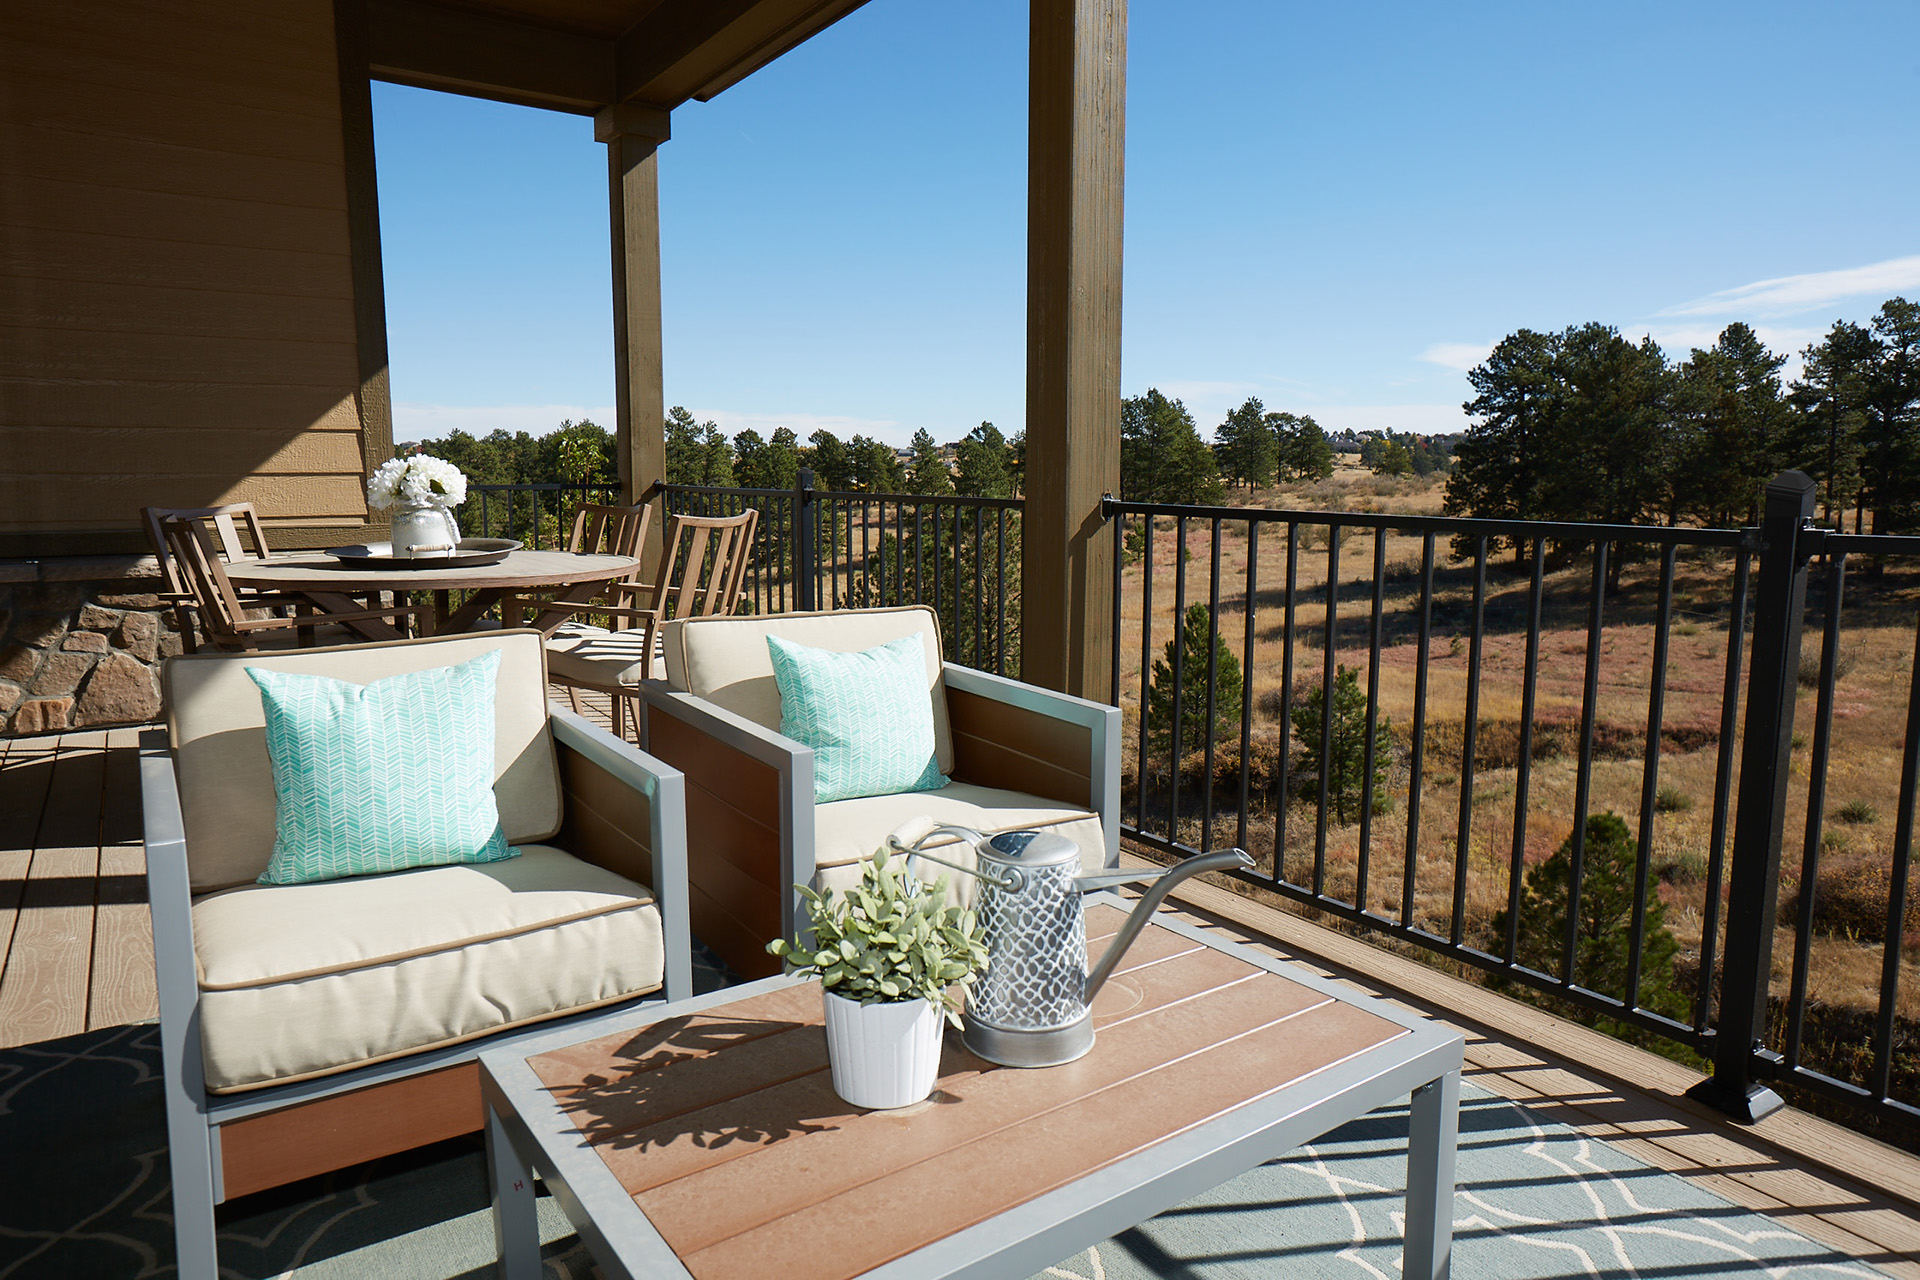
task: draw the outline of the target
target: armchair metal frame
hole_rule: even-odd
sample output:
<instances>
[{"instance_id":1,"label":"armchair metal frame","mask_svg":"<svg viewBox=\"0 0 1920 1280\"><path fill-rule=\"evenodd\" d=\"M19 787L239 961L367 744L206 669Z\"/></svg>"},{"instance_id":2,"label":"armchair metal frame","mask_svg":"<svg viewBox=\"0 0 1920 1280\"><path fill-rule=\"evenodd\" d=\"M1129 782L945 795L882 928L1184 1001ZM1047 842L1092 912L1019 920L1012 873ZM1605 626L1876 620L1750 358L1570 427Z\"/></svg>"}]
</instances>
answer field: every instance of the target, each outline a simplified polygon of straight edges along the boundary
<instances>
[{"instance_id":1,"label":"armchair metal frame","mask_svg":"<svg viewBox=\"0 0 1920 1280\"><path fill-rule=\"evenodd\" d=\"M484 1128L476 1055L481 1051L550 1035L557 1028L607 1015L604 1006L317 1078L232 1094L210 1095L205 1087L189 868L181 802L166 729L141 734L140 765L177 1244L181 1277L210 1280L218 1274L215 1206L234 1197ZM592 863L607 840L645 840L666 948L663 986L620 1007L684 999L692 994L686 870L686 807L683 775L580 717L550 706L548 713L568 819L556 843ZM599 807L622 786L646 799L645 831L622 834L620 815L587 808L579 790L591 787Z\"/></svg>"},{"instance_id":2,"label":"armchair metal frame","mask_svg":"<svg viewBox=\"0 0 1920 1280\"><path fill-rule=\"evenodd\" d=\"M686 775L689 821L701 832L700 856L689 864L689 901L694 931L743 977L766 976L779 968L763 948L775 936L793 936L802 918L796 884L806 884L815 872L814 766L811 748L657 679L643 686L648 716L648 747ZM1120 716L1119 709L948 662L943 667L955 757L954 780L1033 795L1089 810L1101 819L1105 843L1103 865L1118 867Z\"/></svg>"}]
</instances>

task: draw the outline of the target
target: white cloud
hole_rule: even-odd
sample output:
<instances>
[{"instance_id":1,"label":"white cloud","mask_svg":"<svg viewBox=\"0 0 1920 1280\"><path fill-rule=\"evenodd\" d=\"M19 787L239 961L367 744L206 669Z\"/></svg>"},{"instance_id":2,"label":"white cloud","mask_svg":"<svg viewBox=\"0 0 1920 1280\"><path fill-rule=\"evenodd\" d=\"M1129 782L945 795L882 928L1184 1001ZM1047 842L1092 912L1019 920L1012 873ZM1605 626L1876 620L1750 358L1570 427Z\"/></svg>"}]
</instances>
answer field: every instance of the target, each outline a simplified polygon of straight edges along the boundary
<instances>
[{"instance_id":1,"label":"white cloud","mask_svg":"<svg viewBox=\"0 0 1920 1280\"><path fill-rule=\"evenodd\" d=\"M450 406L397 401L392 405L394 439L399 442L442 438L453 430L462 430L476 436L484 436L499 428L513 434L523 430L540 437L557 429L563 420L580 421L587 418L612 430L616 412L614 406L559 405Z\"/></svg>"},{"instance_id":2,"label":"white cloud","mask_svg":"<svg viewBox=\"0 0 1920 1280\"><path fill-rule=\"evenodd\" d=\"M1712 294L1664 309L1657 314L1674 316L1717 315L1785 316L1805 311L1844 299L1866 295L1878 300L1920 286L1920 254L1852 268L1767 279Z\"/></svg>"},{"instance_id":3,"label":"white cloud","mask_svg":"<svg viewBox=\"0 0 1920 1280\"><path fill-rule=\"evenodd\" d=\"M1421 361L1464 373L1483 363L1490 354L1496 344L1491 342L1477 343L1453 343L1433 343L1415 358Z\"/></svg>"}]
</instances>

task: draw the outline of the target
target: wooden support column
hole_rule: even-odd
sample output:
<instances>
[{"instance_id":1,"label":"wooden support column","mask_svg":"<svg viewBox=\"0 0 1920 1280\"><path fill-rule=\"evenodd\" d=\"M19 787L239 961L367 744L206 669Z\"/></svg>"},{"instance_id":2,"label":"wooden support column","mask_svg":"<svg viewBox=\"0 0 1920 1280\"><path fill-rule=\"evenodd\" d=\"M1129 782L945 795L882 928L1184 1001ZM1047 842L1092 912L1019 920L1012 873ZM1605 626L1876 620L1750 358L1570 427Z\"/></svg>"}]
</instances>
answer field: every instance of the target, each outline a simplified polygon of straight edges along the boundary
<instances>
[{"instance_id":1,"label":"wooden support column","mask_svg":"<svg viewBox=\"0 0 1920 1280\"><path fill-rule=\"evenodd\" d=\"M1100 516L1101 496L1119 488L1120 363L1126 23L1126 0L1030 0L1030 124L1026 508L1022 544L1022 678L1103 703L1110 697L1112 634L1111 538Z\"/></svg>"},{"instance_id":2,"label":"wooden support column","mask_svg":"<svg viewBox=\"0 0 1920 1280\"><path fill-rule=\"evenodd\" d=\"M616 385L617 451L623 500L637 502L653 484L664 479L664 403L657 147L669 138L669 116L666 110L627 103L604 110L595 117L595 138L608 145ZM657 549L662 521L655 518L643 554L650 560Z\"/></svg>"}]
</instances>

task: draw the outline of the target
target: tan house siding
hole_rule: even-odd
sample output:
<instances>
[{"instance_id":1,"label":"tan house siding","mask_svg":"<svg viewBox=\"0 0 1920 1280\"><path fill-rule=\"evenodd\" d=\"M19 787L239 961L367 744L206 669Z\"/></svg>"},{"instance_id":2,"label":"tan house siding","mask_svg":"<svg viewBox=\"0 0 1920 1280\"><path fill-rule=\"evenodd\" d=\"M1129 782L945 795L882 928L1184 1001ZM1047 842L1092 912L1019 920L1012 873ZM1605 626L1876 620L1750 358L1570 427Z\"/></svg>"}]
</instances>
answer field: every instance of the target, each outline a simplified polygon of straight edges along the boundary
<instances>
[{"instance_id":1,"label":"tan house siding","mask_svg":"<svg viewBox=\"0 0 1920 1280\"><path fill-rule=\"evenodd\" d=\"M387 405L361 402L385 393L383 338L356 321L355 232L334 9L329 0L0 2L0 558L142 550L137 508L249 500L261 506L276 545L323 544L366 522L361 483L370 453L386 447ZM359 275L378 289L377 237ZM370 194L370 151L352 158ZM366 110L348 90L346 112Z\"/></svg>"}]
</instances>

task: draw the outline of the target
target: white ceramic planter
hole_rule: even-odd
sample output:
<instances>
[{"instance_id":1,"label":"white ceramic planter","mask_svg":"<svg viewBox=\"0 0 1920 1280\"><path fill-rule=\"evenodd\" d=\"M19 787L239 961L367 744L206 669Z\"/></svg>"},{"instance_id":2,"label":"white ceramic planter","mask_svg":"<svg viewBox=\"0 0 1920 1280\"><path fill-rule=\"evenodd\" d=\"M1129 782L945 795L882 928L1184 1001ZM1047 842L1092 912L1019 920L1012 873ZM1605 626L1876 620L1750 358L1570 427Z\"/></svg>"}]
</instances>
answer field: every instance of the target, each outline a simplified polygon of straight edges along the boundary
<instances>
[{"instance_id":1,"label":"white ceramic planter","mask_svg":"<svg viewBox=\"0 0 1920 1280\"><path fill-rule=\"evenodd\" d=\"M869 1109L888 1109L912 1105L928 1098L937 1078L941 1052L943 1017L938 1007L923 999L886 1003L863 1004L823 990L832 1084L837 1095L850 1104Z\"/></svg>"}]
</instances>

